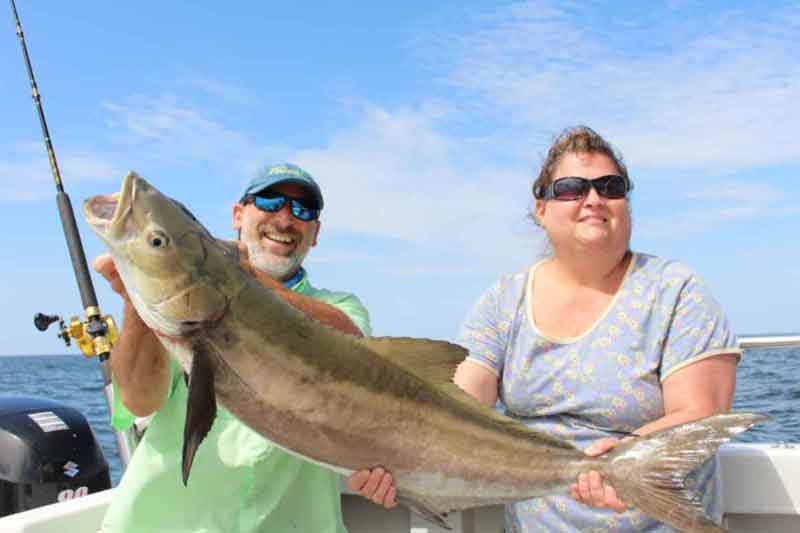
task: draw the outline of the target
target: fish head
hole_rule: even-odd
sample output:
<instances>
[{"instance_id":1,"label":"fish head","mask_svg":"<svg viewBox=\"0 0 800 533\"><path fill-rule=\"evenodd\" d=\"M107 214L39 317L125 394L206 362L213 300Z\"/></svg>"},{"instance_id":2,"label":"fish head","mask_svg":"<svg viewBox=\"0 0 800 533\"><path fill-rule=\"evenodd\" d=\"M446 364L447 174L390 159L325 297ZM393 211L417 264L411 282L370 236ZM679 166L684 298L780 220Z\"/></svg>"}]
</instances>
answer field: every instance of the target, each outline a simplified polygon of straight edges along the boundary
<instances>
[{"instance_id":1,"label":"fish head","mask_svg":"<svg viewBox=\"0 0 800 533\"><path fill-rule=\"evenodd\" d=\"M138 175L132 172L124 178L120 192L88 198L83 205L83 212L87 222L108 248L134 307L148 326L160 334L172 337L183 337L221 318L227 308L230 296L236 292L235 282L241 277L233 274L240 272L237 246L214 238L182 204L166 196Z\"/></svg>"}]
</instances>

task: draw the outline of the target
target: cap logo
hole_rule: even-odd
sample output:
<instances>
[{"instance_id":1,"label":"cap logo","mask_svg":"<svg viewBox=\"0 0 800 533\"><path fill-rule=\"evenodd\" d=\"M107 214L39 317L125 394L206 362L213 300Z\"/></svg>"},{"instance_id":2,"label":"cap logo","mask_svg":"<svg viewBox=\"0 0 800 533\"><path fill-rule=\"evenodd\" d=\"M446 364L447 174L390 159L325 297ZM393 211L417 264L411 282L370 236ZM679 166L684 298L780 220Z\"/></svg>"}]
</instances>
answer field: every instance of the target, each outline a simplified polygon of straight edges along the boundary
<instances>
[{"instance_id":1,"label":"cap logo","mask_svg":"<svg viewBox=\"0 0 800 533\"><path fill-rule=\"evenodd\" d=\"M297 176L303 178L307 177L306 173L294 168L282 166L273 167L268 170L268 175L281 174L287 174Z\"/></svg>"}]
</instances>

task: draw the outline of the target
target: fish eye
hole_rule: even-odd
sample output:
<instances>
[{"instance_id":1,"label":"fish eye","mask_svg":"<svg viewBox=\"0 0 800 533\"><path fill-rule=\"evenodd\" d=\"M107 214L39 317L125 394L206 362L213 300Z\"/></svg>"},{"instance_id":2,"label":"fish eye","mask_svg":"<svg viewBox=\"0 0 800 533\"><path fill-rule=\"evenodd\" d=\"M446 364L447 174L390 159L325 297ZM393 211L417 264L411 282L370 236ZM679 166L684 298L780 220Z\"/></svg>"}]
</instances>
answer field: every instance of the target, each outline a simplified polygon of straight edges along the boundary
<instances>
[{"instance_id":1,"label":"fish eye","mask_svg":"<svg viewBox=\"0 0 800 533\"><path fill-rule=\"evenodd\" d=\"M148 236L148 242L152 248L161 249L166 248L169 243L169 239L166 234L160 231L156 230L151 232Z\"/></svg>"}]
</instances>

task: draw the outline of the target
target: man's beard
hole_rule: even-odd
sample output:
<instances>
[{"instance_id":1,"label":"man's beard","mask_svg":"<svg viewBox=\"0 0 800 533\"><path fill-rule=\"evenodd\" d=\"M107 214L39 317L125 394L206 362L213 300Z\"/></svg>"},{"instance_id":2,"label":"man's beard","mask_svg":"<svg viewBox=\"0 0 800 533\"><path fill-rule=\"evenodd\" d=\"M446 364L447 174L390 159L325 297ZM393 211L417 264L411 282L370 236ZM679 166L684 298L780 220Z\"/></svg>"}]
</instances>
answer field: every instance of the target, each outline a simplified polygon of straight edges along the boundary
<instances>
[{"instance_id":1,"label":"man's beard","mask_svg":"<svg viewBox=\"0 0 800 533\"><path fill-rule=\"evenodd\" d=\"M242 238L243 242L247 245L249 261L252 267L259 271L268 275L272 278L278 280L287 279L299 269L306 255L308 250L302 253L297 249L292 255L284 257L275 255L268 252L259 240L261 239L249 240Z\"/></svg>"}]
</instances>

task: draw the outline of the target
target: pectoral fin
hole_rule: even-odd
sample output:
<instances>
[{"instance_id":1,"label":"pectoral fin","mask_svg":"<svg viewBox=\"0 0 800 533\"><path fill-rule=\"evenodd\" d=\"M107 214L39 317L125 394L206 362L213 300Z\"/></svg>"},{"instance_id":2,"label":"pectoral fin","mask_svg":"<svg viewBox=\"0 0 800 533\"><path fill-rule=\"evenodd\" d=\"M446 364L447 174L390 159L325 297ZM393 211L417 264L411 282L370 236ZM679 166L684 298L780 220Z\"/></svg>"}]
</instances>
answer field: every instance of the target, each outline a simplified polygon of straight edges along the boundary
<instances>
[{"instance_id":1,"label":"pectoral fin","mask_svg":"<svg viewBox=\"0 0 800 533\"><path fill-rule=\"evenodd\" d=\"M182 458L182 470L183 484L187 484L190 471L195 454L201 443L210 430L215 419L217 407L214 386L214 369L213 348L204 342L198 342L193 347L193 356L192 365L188 380L188 395Z\"/></svg>"}]
</instances>

